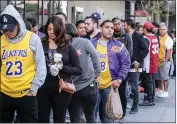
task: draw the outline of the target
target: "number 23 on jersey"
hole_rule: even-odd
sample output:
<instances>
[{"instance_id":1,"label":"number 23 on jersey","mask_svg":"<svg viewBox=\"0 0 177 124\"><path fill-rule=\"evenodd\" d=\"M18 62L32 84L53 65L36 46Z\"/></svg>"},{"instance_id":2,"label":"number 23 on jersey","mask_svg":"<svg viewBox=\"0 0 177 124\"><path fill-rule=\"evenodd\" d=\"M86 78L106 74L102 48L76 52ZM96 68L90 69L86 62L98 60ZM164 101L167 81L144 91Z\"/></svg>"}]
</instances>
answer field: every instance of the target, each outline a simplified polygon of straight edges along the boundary
<instances>
[{"instance_id":1,"label":"number 23 on jersey","mask_svg":"<svg viewBox=\"0 0 177 124\"><path fill-rule=\"evenodd\" d=\"M17 61L11 62L13 61L7 61L6 64L7 69L6 72L6 76L21 76L23 71L23 63L21 61Z\"/></svg>"}]
</instances>

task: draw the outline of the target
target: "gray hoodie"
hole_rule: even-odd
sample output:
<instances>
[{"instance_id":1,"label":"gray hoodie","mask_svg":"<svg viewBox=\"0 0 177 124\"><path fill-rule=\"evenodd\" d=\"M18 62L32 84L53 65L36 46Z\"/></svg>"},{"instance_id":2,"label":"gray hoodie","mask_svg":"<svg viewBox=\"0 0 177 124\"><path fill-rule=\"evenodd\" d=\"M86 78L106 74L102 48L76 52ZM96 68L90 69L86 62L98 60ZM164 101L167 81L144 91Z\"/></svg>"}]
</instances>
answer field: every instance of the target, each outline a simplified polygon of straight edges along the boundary
<instances>
[{"instance_id":1,"label":"gray hoodie","mask_svg":"<svg viewBox=\"0 0 177 124\"><path fill-rule=\"evenodd\" d=\"M79 76L72 76L72 78L76 87L77 92L78 91L86 87L92 83L94 82L96 76L100 76L101 69L100 66L99 58L98 54L95 49L91 42L87 39L85 38L77 37L72 39L72 44L76 50L78 54L80 62L82 69L83 70L81 75Z\"/></svg>"},{"instance_id":2,"label":"gray hoodie","mask_svg":"<svg viewBox=\"0 0 177 124\"><path fill-rule=\"evenodd\" d=\"M35 34L33 33L29 42L30 42L30 47L34 54L34 58L36 66L36 72L34 80L32 81L32 85L31 90L37 93L38 89L44 84L44 82L46 75L47 70L46 69L46 65L45 60L44 53L40 38ZM15 18L17 21L19 25L20 29L19 33L16 37L12 39L8 39L8 42L11 43L18 43L25 35L27 31L25 24L22 18L19 13L12 5L8 5L0 15L7 14Z\"/></svg>"}]
</instances>

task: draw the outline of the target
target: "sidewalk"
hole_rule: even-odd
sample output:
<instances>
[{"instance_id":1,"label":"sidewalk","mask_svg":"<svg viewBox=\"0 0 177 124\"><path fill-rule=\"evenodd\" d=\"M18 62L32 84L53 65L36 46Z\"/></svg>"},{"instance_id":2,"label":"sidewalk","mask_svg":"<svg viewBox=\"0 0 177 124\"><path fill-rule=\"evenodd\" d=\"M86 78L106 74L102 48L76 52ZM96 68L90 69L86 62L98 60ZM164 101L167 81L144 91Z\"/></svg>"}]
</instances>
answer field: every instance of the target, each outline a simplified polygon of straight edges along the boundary
<instances>
[{"instance_id":1,"label":"sidewalk","mask_svg":"<svg viewBox=\"0 0 177 124\"><path fill-rule=\"evenodd\" d=\"M142 122L149 123L174 123L176 122L175 115L176 115L175 111L176 107L175 106L176 100L176 96L175 92L176 84L175 79L170 79L169 82L169 98L158 98L156 95L155 99L155 103L156 105L151 107L147 106L148 107L139 106L139 112L136 114L129 114L130 109L127 109L127 113L125 118L125 122L126 124L138 122L136 123L144 123ZM143 99L143 95L141 92L140 97L140 101L141 103Z\"/></svg>"}]
</instances>

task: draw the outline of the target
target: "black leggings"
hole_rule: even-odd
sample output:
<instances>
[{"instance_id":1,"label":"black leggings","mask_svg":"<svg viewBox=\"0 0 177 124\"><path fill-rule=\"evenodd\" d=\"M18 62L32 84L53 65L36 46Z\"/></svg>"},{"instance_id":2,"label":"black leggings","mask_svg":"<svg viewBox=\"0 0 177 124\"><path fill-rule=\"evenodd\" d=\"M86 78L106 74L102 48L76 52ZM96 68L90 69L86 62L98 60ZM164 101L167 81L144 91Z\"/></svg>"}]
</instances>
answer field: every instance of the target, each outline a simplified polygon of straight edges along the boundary
<instances>
[{"instance_id":1,"label":"black leggings","mask_svg":"<svg viewBox=\"0 0 177 124\"><path fill-rule=\"evenodd\" d=\"M49 91L42 89L40 89L38 93L38 107L39 105L38 111L39 123L49 123L49 118L51 110L51 107L53 111L53 115L54 123L65 123L65 120L66 112L70 103L72 96L72 94L63 91L60 93L57 91Z\"/></svg>"}]
</instances>

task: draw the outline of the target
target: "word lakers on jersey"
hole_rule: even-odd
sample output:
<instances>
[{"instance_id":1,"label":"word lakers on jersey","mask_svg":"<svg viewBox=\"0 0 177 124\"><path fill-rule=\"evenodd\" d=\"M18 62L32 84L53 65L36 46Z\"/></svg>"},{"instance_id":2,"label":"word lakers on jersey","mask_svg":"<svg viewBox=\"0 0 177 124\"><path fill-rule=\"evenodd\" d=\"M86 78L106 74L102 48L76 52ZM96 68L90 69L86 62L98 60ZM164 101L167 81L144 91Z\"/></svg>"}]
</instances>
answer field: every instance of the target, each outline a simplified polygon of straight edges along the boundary
<instances>
[{"instance_id":1,"label":"word lakers on jersey","mask_svg":"<svg viewBox=\"0 0 177 124\"><path fill-rule=\"evenodd\" d=\"M32 32L28 31L27 32L23 39L17 43L13 44L14 43L9 43L7 39L4 34L1 38L1 60L2 58L1 74L0 91L5 94L12 97L21 97L26 95L31 87L35 74L35 68L36 70L35 64L34 57L33 53L30 48L30 44L29 42L32 35Z\"/></svg>"}]
</instances>

